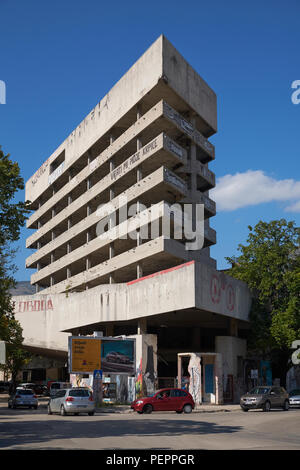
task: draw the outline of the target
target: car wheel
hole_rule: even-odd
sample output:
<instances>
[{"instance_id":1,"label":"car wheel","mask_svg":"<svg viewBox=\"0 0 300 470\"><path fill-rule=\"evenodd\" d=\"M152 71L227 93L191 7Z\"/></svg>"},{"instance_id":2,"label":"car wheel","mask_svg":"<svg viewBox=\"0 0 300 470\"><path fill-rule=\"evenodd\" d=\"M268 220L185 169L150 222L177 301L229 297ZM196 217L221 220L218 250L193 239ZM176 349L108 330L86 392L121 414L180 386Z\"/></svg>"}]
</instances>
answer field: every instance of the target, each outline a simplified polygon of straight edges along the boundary
<instances>
[{"instance_id":1,"label":"car wheel","mask_svg":"<svg viewBox=\"0 0 300 470\"><path fill-rule=\"evenodd\" d=\"M153 410L152 405L148 404L143 408L143 412L146 414L151 414Z\"/></svg>"},{"instance_id":2,"label":"car wheel","mask_svg":"<svg viewBox=\"0 0 300 470\"><path fill-rule=\"evenodd\" d=\"M183 410L177 410L176 413L178 414L182 414Z\"/></svg>"},{"instance_id":3,"label":"car wheel","mask_svg":"<svg viewBox=\"0 0 300 470\"><path fill-rule=\"evenodd\" d=\"M289 402L287 399L284 403L283 408L284 411L288 411L289 409Z\"/></svg>"},{"instance_id":4,"label":"car wheel","mask_svg":"<svg viewBox=\"0 0 300 470\"><path fill-rule=\"evenodd\" d=\"M52 413L51 408L49 403L47 409L48 415L52 415Z\"/></svg>"},{"instance_id":5,"label":"car wheel","mask_svg":"<svg viewBox=\"0 0 300 470\"><path fill-rule=\"evenodd\" d=\"M263 406L263 411L265 412L269 412L271 408L271 403L268 401L267 400Z\"/></svg>"},{"instance_id":6,"label":"car wheel","mask_svg":"<svg viewBox=\"0 0 300 470\"><path fill-rule=\"evenodd\" d=\"M62 404L60 411L61 416L66 416L66 414L67 414L63 405Z\"/></svg>"},{"instance_id":7,"label":"car wheel","mask_svg":"<svg viewBox=\"0 0 300 470\"><path fill-rule=\"evenodd\" d=\"M185 404L187 405L184 405L183 409L184 413L188 414L192 412L192 406L189 404Z\"/></svg>"},{"instance_id":8,"label":"car wheel","mask_svg":"<svg viewBox=\"0 0 300 470\"><path fill-rule=\"evenodd\" d=\"M74 413L74 416L79 416L79 413Z\"/></svg>"},{"instance_id":9,"label":"car wheel","mask_svg":"<svg viewBox=\"0 0 300 470\"><path fill-rule=\"evenodd\" d=\"M143 414L143 411L137 411L138 414Z\"/></svg>"},{"instance_id":10,"label":"car wheel","mask_svg":"<svg viewBox=\"0 0 300 470\"><path fill-rule=\"evenodd\" d=\"M94 416L94 412L89 412L88 415L90 416Z\"/></svg>"},{"instance_id":11,"label":"car wheel","mask_svg":"<svg viewBox=\"0 0 300 470\"><path fill-rule=\"evenodd\" d=\"M246 412L250 411L246 408L243 408L242 406L242 410L245 412Z\"/></svg>"}]
</instances>

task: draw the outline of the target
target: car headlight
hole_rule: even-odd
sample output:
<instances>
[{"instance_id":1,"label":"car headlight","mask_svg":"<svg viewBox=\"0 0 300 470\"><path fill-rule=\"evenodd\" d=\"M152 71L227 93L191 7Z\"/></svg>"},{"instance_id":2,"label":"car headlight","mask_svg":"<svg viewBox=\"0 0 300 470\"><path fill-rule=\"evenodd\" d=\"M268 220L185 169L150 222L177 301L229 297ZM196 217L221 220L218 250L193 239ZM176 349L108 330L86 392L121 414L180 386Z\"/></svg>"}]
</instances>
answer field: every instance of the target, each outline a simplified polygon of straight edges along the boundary
<instances>
[{"instance_id":1,"label":"car headlight","mask_svg":"<svg viewBox=\"0 0 300 470\"><path fill-rule=\"evenodd\" d=\"M138 404L142 404L143 402L143 400L139 400L135 403Z\"/></svg>"}]
</instances>

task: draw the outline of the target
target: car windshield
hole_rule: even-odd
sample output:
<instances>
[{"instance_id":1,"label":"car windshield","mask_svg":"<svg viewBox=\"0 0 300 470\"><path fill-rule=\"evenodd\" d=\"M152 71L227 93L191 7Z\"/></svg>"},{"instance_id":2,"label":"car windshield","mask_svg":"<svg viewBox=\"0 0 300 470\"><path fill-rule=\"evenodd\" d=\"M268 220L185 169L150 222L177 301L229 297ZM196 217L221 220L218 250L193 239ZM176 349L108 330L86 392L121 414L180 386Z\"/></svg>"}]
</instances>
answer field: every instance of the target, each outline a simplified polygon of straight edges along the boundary
<instances>
[{"instance_id":1,"label":"car windshield","mask_svg":"<svg viewBox=\"0 0 300 470\"><path fill-rule=\"evenodd\" d=\"M89 390L72 390L69 392L69 396L76 397L89 397L90 394Z\"/></svg>"},{"instance_id":2,"label":"car windshield","mask_svg":"<svg viewBox=\"0 0 300 470\"><path fill-rule=\"evenodd\" d=\"M289 394L290 397L298 395L300 396L300 389L295 389L297 390L292 390Z\"/></svg>"},{"instance_id":3,"label":"car windshield","mask_svg":"<svg viewBox=\"0 0 300 470\"><path fill-rule=\"evenodd\" d=\"M17 394L24 395L32 395L34 394L32 390L27 389L25 390L17 390Z\"/></svg>"},{"instance_id":4,"label":"car windshield","mask_svg":"<svg viewBox=\"0 0 300 470\"><path fill-rule=\"evenodd\" d=\"M266 387L256 387L252 389L249 393L249 394L254 395L258 394L256 395L266 394L270 392L270 388Z\"/></svg>"}]
</instances>

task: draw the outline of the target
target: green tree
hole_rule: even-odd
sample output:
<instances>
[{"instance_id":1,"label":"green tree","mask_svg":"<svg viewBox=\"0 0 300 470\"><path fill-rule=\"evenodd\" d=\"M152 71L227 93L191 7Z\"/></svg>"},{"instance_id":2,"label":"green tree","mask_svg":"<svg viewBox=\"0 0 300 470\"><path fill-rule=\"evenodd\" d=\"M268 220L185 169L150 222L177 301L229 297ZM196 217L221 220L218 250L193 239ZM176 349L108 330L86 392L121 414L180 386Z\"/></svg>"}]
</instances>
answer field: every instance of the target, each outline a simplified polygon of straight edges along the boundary
<instances>
[{"instance_id":1,"label":"green tree","mask_svg":"<svg viewBox=\"0 0 300 470\"><path fill-rule=\"evenodd\" d=\"M251 330L248 342L248 348L254 352L270 358L278 365L278 370L282 370L282 381L284 380L287 367L287 363L291 353L290 347L293 340L300 339L300 261L299 252L300 230L293 221L288 222L284 219L267 222L259 221L253 229L250 225L247 245L238 245L239 256L226 258L232 265L230 272L232 276L246 282L253 294L253 300L250 314Z\"/></svg>"},{"instance_id":2,"label":"green tree","mask_svg":"<svg viewBox=\"0 0 300 470\"><path fill-rule=\"evenodd\" d=\"M23 179L20 175L20 169L17 163L12 161L9 156L4 154L0 146L0 339L7 342L7 363L2 369L12 374L13 379L15 379L17 372L26 360L28 354L23 351L21 347L22 341L22 330L20 324L14 319L14 310L9 290L15 286L14 274L16 270L13 260L16 250L12 248L12 243L18 240L20 236L20 228L24 226L27 215L29 212L29 202L14 201L17 192L24 189L24 183Z\"/></svg>"}]
</instances>

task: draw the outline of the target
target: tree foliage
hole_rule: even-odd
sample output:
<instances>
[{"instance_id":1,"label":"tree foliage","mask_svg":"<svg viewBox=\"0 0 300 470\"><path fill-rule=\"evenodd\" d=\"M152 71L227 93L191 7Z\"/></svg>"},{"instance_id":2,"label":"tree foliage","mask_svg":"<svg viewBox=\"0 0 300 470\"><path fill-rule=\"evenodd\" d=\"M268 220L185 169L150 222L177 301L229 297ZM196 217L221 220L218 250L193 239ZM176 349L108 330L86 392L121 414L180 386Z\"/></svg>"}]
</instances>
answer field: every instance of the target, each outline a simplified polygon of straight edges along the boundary
<instances>
[{"instance_id":1,"label":"tree foliage","mask_svg":"<svg viewBox=\"0 0 300 470\"><path fill-rule=\"evenodd\" d=\"M7 363L2 369L12 374L13 380L17 372L21 367L28 356L21 347L22 343L22 330L20 324L14 319L14 310L10 293L10 289L15 286L14 274L16 269L13 260L16 250L12 248L11 244L19 239L20 233L20 229L25 223L26 217L29 212L29 202L15 201L16 193L20 190L24 189L24 184L23 179L20 175L20 169L17 163L12 161L9 156L4 154L0 146L0 339L6 341L7 357Z\"/></svg>"},{"instance_id":2,"label":"tree foliage","mask_svg":"<svg viewBox=\"0 0 300 470\"><path fill-rule=\"evenodd\" d=\"M275 349L284 350L289 349L293 340L300 339L300 258L299 253L300 229L296 227L295 222L288 222L284 219L267 222L259 221L253 229L250 225L247 245L240 244L238 248L241 256L225 258L232 264L231 275L247 283L254 296L250 315L251 327L251 335L249 339L249 347L265 354Z\"/></svg>"}]
</instances>

